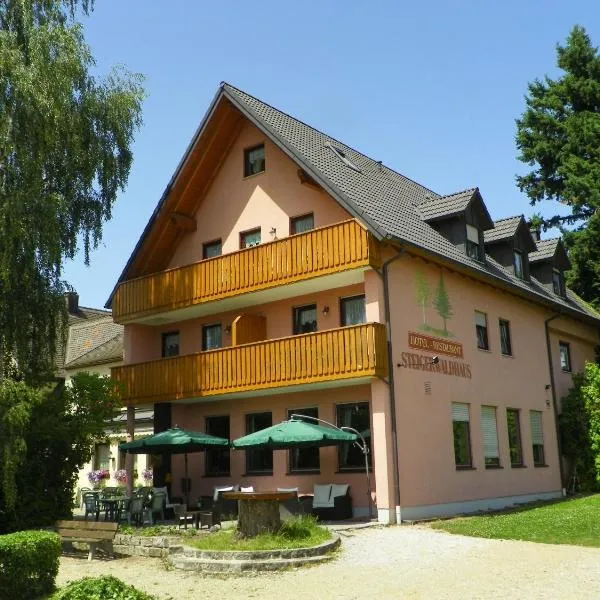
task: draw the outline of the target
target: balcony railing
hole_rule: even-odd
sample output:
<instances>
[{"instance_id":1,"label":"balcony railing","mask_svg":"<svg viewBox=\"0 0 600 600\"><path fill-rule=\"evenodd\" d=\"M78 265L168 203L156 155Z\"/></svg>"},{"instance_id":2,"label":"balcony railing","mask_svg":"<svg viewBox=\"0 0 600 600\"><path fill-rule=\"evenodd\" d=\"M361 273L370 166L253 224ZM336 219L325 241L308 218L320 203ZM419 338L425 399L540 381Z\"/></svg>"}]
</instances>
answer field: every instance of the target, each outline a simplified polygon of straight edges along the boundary
<instances>
[{"instance_id":1,"label":"balcony railing","mask_svg":"<svg viewBox=\"0 0 600 600\"><path fill-rule=\"evenodd\" d=\"M356 221L351 220L238 251L182 267L171 269L123 282L118 287L112 302L113 317L116 322L122 323L156 314L188 307L245 293L258 291L315 277L363 267L378 267L380 263L379 247L375 239Z\"/></svg>"},{"instance_id":2,"label":"balcony railing","mask_svg":"<svg viewBox=\"0 0 600 600\"><path fill-rule=\"evenodd\" d=\"M356 378L386 376L387 371L385 327L381 324L372 323L266 341L113 368L111 377L122 384L122 399L124 404L152 403L264 390L275 388Z\"/></svg>"}]
</instances>

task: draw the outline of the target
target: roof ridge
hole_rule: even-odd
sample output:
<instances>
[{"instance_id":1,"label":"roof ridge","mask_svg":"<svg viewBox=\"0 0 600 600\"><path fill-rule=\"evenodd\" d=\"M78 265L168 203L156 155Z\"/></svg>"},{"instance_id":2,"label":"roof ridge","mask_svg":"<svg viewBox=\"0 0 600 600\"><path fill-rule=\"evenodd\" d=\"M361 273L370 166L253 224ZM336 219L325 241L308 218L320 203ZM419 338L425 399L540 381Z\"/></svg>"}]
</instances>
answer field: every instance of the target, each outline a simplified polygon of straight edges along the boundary
<instances>
[{"instance_id":1,"label":"roof ridge","mask_svg":"<svg viewBox=\"0 0 600 600\"><path fill-rule=\"evenodd\" d=\"M523 218L524 220L524 215L522 214L518 215L517 215L506 217L501 218L494 221L494 223L499 223L503 221L506 221L514 219L519 219Z\"/></svg>"},{"instance_id":2,"label":"roof ridge","mask_svg":"<svg viewBox=\"0 0 600 600\"><path fill-rule=\"evenodd\" d=\"M225 81L221 81L221 86L224 90L228 87L253 99L297 122L317 133L326 136L336 143L341 145L351 150L361 156L373 162L403 178L419 186L438 197L441 195L424 185L397 171L391 167L365 154L356 148L321 130L292 115L237 87Z\"/></svg>"},{"instance_id":3,"label":"roof ridge","mask_svg":"<svg viewBox=\"0 0 600 600\"><path fill-rule=\"evenodd\" d=\"M102 343L89 349L85 352L79 355L68 362L65 362L65 367L75 362L80 360L88 355L93 352L101 348L109 343L114 341L117 338L124 335L124 332L121 331Z\"/></svg>"},{"instance_id":4,"label":"roof ridge","mask_svg":"<svg viewBox=\"0 0 600 600\"><path fill-rule=\"evenodd\" d=\"M460 195L469 192L475 193L474 192L479 190L478 186L473 186L475 187L468 188L449 194L445 194L438 197L446 199L453 196L455 196Z\"/></svg>"}]
</instances>

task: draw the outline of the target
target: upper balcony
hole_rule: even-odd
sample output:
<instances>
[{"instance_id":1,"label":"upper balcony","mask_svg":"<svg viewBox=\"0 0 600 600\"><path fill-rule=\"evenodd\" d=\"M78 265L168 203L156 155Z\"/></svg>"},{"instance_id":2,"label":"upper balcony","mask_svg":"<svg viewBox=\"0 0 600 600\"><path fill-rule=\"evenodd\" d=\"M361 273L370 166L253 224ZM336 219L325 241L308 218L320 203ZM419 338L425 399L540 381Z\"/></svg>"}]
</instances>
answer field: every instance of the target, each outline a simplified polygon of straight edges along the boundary
<instances>
[{"instance_id":1,"label":"upper balcony","mask_svg":"<svg viewBox=\"0 0 600 600\"><path fill-rule=\"evenodd\" d=\"M376 323L370 323L258 342L181 356L111 368L111 377L122 385L121 395L124 405L148 404L181 400L199 400L295 391L309 387L313 389L331 386L352 385L368 382L372 377L386 377L387 371L386 326Z\"/></svg>"},{"instance_id":2,"label":"upper balcony","mask_svg":"<svg viewBox=\"0 0 600 600\"><path fill-rule=\"evenodd\" d=\"M355 220L350 220L181 267L175 268L122 282L117 289L112 302L113 319L118 323L160 324L197 317L328 289L363 282L365 268L378 268L381 262L379 246L375 238Z\"/></svg>"}]
</instances>

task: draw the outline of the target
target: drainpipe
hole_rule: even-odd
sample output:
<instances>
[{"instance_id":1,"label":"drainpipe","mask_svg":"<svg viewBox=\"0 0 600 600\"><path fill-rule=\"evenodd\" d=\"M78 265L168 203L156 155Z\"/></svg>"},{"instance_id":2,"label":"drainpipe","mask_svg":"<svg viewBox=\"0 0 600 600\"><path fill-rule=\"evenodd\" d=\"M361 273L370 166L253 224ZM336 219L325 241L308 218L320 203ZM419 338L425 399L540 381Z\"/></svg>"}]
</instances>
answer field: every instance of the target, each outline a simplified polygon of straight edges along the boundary
<instances>
[{"instance_id":1,"label":"drainpipe","mask_svg":"<svg viewBox=\"0 0 600 600\"><path fill-rule=\"evenodd\" d=\"M398 253L384 262L381 269L381 274L383 282L384 294L384 312L386 327L387 353L388 363L388 379L389 401L391 416L391 429L393 448L393 465L394 481L395 503L396 523L401 524L400 484L398 446L395 393L394 376L394 367L392 351L391 326L390 303L389 292L388 269L391 264L402 256L404 251L402 248Z\"/></svg>"},{"instance_id":2,"label":"drainpipe","mask_svg":"<svg viewBox=\"0 0 600 600\"><path fill-rule=\"evenodd\" d=\"M549 368L552 397L553 410L555 422L555 427L557 443L558 461L561 485L563 493L563 496L566 495L563 467L562 460L562 452L558 416L557 399L556 395L554 371L552 359L552 354L549 327L550 322L560 317L561 313L559 312L545 320L545 329L547 352L548 364Z\"/></svg>"}]
</instances>

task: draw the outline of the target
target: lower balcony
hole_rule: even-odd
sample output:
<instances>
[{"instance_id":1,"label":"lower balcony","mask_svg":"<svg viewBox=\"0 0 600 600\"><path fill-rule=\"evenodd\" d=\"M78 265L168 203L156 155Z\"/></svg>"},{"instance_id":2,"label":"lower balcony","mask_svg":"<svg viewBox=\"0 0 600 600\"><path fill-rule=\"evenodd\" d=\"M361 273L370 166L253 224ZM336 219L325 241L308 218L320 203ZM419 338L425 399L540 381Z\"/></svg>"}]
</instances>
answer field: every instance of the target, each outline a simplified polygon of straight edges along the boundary
<instances>
[{"instance_id":1,"label":"lower balcony","mask_svg":"<svg viewBox=\"0 0 600 600\"><path fill-rule=\"evenodd\" d=\"M292 391L291 386L325 387L329 384L339 385L365 382L374 377L385 377L387 373L386 338L385 326L377 322L259 342L193 354L112 368L112 378L121 384L123 404L129 405L236 396Z\"/></svg>"}]
</instances>

